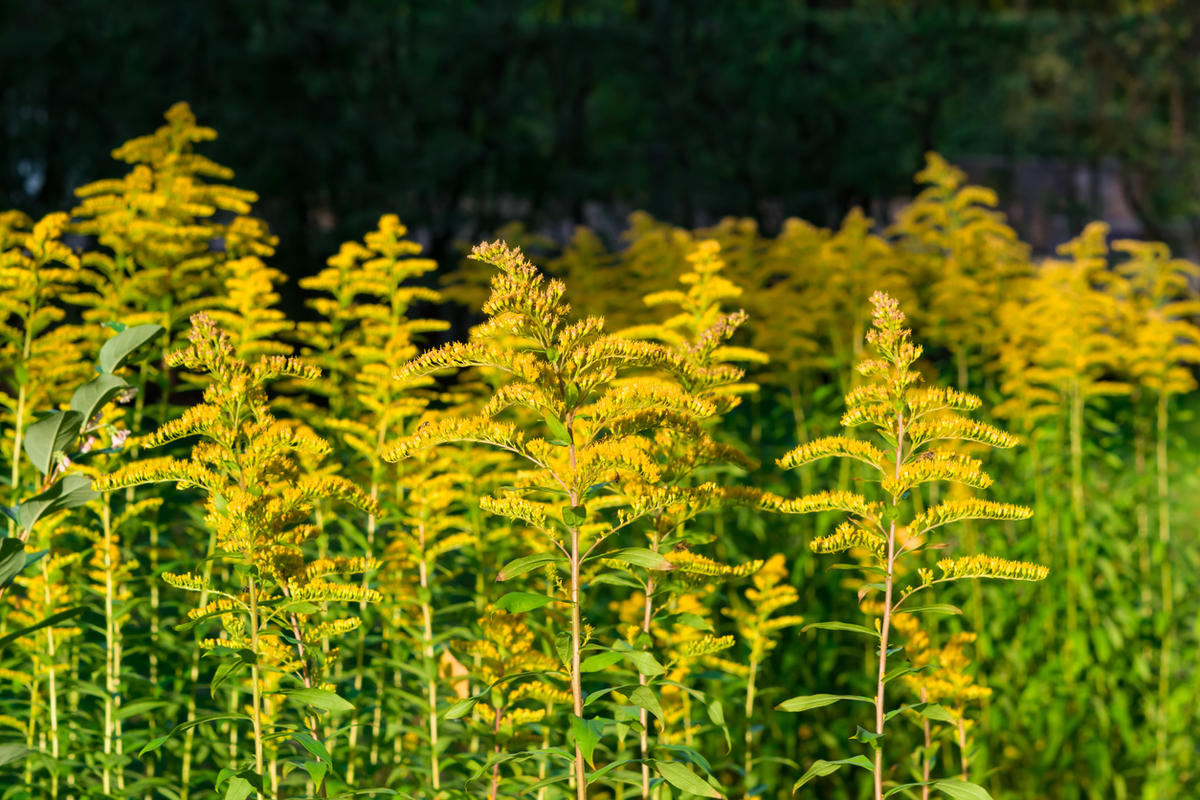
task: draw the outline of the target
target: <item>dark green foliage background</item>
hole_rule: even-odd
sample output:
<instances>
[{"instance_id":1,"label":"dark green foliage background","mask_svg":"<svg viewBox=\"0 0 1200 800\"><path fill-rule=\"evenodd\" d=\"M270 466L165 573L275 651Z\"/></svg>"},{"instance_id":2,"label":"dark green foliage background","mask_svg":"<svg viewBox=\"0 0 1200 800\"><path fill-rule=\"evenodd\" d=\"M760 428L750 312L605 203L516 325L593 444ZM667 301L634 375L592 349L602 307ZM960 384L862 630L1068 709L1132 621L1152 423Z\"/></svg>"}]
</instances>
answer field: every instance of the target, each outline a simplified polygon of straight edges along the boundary
<instances>
[{"instance_id":1,"label":"dark green foliage background","mask_svg":"<svg viewBox=\"0 0 1200 800\"><path fill-rule=\"evenodd\" d=\"M732 214L777 221L783 212L828 225L857 203L874 213L890 198L907 195L924 152L991 155L997 169L983 181L1004 193L1017 159L1047 156L1086 168L1114 158L1129 201L1149 236L1193 247L1194 187L1200 154L1188 128L1200 94L1197 52L1200 9L1195 3L835 2L678 3L661 0L528 0L524 2L286 2L282 0L112 3L90 0L51 3L0 0L0 204L37 214L69 205L72 188L113 171L107 156L113 144L147 131L173 101L189 100L200 119L225 134L209 152L265 198L259 209L284 242L279 266L297 276L372 222L383 209L396 211L439 257L514 218L534 223L581 223L588 202L619 211L640 208L687 227ZM1065 184L1052 210L1070 214L1072 231L1095 214L1094 199Z\"/></svg>"}]
</instances>

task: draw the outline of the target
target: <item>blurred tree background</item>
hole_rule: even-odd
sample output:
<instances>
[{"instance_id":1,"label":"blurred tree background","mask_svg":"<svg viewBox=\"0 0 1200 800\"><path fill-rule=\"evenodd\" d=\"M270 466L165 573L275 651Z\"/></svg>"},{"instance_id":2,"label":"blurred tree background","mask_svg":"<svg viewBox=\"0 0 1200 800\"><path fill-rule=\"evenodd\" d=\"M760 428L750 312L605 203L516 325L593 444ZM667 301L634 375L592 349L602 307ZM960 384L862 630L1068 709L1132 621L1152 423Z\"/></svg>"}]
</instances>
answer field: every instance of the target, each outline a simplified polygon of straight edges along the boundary
<instances>
[{"instance_id":1,"label":"blurred tree background","mask_svg":"<svg viewBox=\"0 0 1200 800\"><path fill-rule=\"evenodd\" d=\"M397 2L393 0L152 2L114 5L103 0L0 0L0 205L38 213L71 205L71 188L121 171L108 157L112 145L159 125L163 110L178 99L190 102L201 122L225 134L208 152L238 172L237 183L260 192L259 210L284 243L277 265L294 275L310 274L338 242L356 236L384 211L396 211L441 260L511 219L566 236L577 222L619 221L633 208L688 227L730 215L756 217L768 231L790 214L828 225L857 204L879 219L892 199L909 195L925 150L936 149L996 188L1019 231L1042 251L1069 237L1088 219L1109 216L1113 202L1128 212L1134 232L1195 253L1200 236L1195 195L1200 159L1193 115L1200 92L1200 4L1180 2L909 2L873 0L698 3L663 0L569 0Z\"/></svg>"}]
</instances>

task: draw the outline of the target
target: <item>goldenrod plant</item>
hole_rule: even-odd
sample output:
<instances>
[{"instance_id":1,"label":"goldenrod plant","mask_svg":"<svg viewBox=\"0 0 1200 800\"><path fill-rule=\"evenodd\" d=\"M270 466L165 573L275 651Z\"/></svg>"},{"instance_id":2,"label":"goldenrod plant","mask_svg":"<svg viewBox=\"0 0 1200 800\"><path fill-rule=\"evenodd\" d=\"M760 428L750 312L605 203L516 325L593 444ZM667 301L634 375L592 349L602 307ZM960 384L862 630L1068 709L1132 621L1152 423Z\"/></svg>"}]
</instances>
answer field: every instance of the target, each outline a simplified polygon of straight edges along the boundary
<instances>
[{"instance_id":1,"label":"goldenrod plant","mask_svg":"<svg viewBox=\"0 0 1200 800\"><path fill-rule=\"evenodd\" d=\"M968 390L970 369L993 356L999 343L995 312L1020 280L1030 273L1029 250L997 209L997 193L985 187L966 184L966 173L935 153L928 153L924 169L916 174L916 181L926 187L899 214L888 232L896 239L896 247L912 260L912 286L923 289L921 300L921 330L926 340L951 352L955 366L957 389Z\"/></svg>"},{"instance_id":2,"label":"goldenrod plant","mask_svg":"<svg viewBox=\"0 0 1200 800\"><path fill-rule=\"evenodd\" d=\"M506 450L526 461L531 474L507 492L482 498L484 509L520 521L543 534L538 550L506 565L496 578L509 581L540 567L552 566L548 589L555 594L512 592L497 603L502 610L529 611L557 602L568 605L571 627L558 651L572 694L570 771L554 779L571 781L580 800L587 796L595 750L612 720L585 716L584 672L599 671L624 660L648 678L665 671L652 655L618 641L610 647L595 641L596 629L585 621L586 586L581 577L592 562L602 559L662 571L672 566L665 556L643 547L614 548L620 532L678 499L678 491L655 489L662 468L653 460L653 435L662 430L697 431L699 420L716 412L712 402L683 390L677 378L689 375L689 364L674 348L607 335L602 318L571 319L563 283L548 280L518 252L497 243L478 245L473 254L498 269L484 310L489 320L474 330L469 342L450 344L425 353L398 371L401 378L453 368L486 367L504 372L506 380L477 416L438 419L391 446L385 457L398 461L426 448L448 442L470 442ZM665 780L687 790L718 797L718 792L679 761L656 757L654 767ZM513 407L524 411L523 425L501 418L504 412ZM636 377L648 371L669 374L677 380ZM632 498L624 491L631 485L640 489Z\"/></svg>"},{"instance_id":3,"label":"goldenrod plant","mask_svg":"<svg viewBox=\"0 0 1200 800\"><path fill-rule=\"evenodd\" d=\"M309 519L315 503L333 498L370 512L376 509L374 500L356 484L331 476L310 477L301 471L301 458L328 451L325 441L273 416L267 406L266 384L283 377L316 380L320 371L293 358L266 355L250 365L235 356L230 338L203 313L193 317L188 347L167 357L168 365L209 375L203 401L141 440L144 447L153 448L187 437L200 437L185 460L169 456L139 461L94 481L96 490L108 491L151 482L173 482L182 487L194 486L206 494L206 522L215 535L215 556L232 563L234 583L222 588L200 572L163 573L163 580L175 587L198 593L204 601L188 615L195 624L218 618L223 635L199 639L198 647L225 658L214 682L230 681L249 668L250 713L234 712L228 716L252 725L253 762L226 776L230 789L243 795L252 789L261 797L278 794L282 776L273 757L269 765L264 753L285 737L312 757L299 762L321 792L332 762L321 732L317 709L337 712L354 709L326 686L327 654L320 649L323 638L347 633L359 625L357 617L330 617L323 609L330 602L352 603L377 598L376 591L331 578L361 574L375 566L365 557L311 557L302 548L321 532ZM289 723L276 707L280 693L306 709L304 726ZM163 735L144 747L142 753L154 751L168 739ZM178 727L195 726L201 718Z\"/></svg>"},{"instance_id":4,"label":"goldenrod plant","mask_svg":"<svg viewBox=\"0 0 1200 800\"><path fill-rule=\"evenodd\" d=\"M901 613L893 617L894 628L903 636L905 654L913 671L903 676L902 680L916 695L919 703L913 707L918 709L924 737L923 746L918 752L922 798L926 800L930 795L932 770L939 750L931 726L934 720L949 725L959 749L959 766L962 780L969 781L970 741L968 733L975 723L966 716L968 704L986 701L992 692L990 688L979 685L967 670L972 664L967 648L976 640L976 634L963 631L951 634L944 645L936 648L929 633L915 615Z\"/></svg>"},{"instance_id":5,"label":"goldenrod plant","mask_svg":"<svg viewBox=\"0 0 1200 800\"><path fill-rule=\"evenodd\" d=\"M902 609L909 614L946 612L943 604L916 606L912 598L939 585L965 579L984 578L1031 581L1044 579L1049 571L1043 566L980 554L940 558L934 567L918 567L914 583L898 581L897 564L919 558L935 545L933 534L947 524L970 519L1023 520L1033 513L1027 507L981 499L942 502L913 514L904 502L930 482L951 482L985 490L992 482L977 460L953 451L954 443L967 442L1002 448L1015 446L1016 438L995 427L963 415L980 407L980 399L959 390L919 386L922 376L913 368L923 352L913 341L897 302L884 293L872 295L873 327L866 337L874 353L860 362L857 369L867 382L847 395L843 426L869 425L882 447L869 440L834 436L803 443L779 460L779 466L791 469L830 457L851 459L869 467L871 483L878 483L880 499L874 501L857 492L828 491L792 499L767 498L767 505L787 514L839 510L851 515L832 532L810 541L813 552L827 554L861 550L869 554L866 562L851 565L862 570L869 581L863 589L882 594L881 615L873 627L844 622L818 622L806 627L857 633L878 641L875 697L822 694L795 697L779 705L785 711L802 711L846 700L874 705L874 729L860 727L854 737L875 751L873 760L861 755L833 761L819 760L795 783L797 789L812 779L851 764L873 773L874 800L882 800L888 780L885 771L886 722L896 713L887 709L885 685L899 673L887 670L893 616ZM941 779L930 785L952 796L960 785L957 779Z\"/></svg>"},{"instance_id":6,"label":"goldenrod plant","mask_svg":"<svg viewBox=\"0 0 1200 800\"><path fill-rule=\"evenodd\" d=\"M804 617L794 614L777 614L781 610L794 606L799 598L798 592L787 582L789 575L783 554L775 554L765 561L755 564L758 568L753 574L753 586L744 592L748 607L736 607L724 609L724 613L735 621L738 634L748 647L747 664L724 659L714 663L745 680L744 714L746 722L744 737L743 768L749 794L756 794L757 783L752 780L754 764L754 728L749 722L754 719L758 688L759 671L768 656L778 645L781 632L802 623Z\"/></svg>"},{"instance_id":7,"label":"goldenrod plant","mask_svg":"<svg viewBox=\"0 0 1200 800\"><path fill-rule=\"evenodd\" d=\"M1173 567L1177 554L1172 540L1169 448L1171 400L1196 389L1197 384L1191 368L1200 362L1200 329L1193 320L1200 312L1200 296L1192 286L1200 272L1200 267L1188 261L1174 257L1164 243L1123 240L1112 242L1112 249L1127 256L1116 268L1116 286L1122 300L1124 359L1132 383L1151 397L1154 407L1155 515L1158 529L1154 546L1144 548L1144 562L1159 564L1159 607L1153 630L1161 642L1157 667L1154 781L1164 791L1169 791L1173 772L1170 761L1181 757L1171 740L1189 728L1191 715L1180 715L1173 721L1169 708L1187 706L1178 688L1172 686L1173 653L1177 638L1174 619L1177 588Z\"/></svg>"}]
</instances>

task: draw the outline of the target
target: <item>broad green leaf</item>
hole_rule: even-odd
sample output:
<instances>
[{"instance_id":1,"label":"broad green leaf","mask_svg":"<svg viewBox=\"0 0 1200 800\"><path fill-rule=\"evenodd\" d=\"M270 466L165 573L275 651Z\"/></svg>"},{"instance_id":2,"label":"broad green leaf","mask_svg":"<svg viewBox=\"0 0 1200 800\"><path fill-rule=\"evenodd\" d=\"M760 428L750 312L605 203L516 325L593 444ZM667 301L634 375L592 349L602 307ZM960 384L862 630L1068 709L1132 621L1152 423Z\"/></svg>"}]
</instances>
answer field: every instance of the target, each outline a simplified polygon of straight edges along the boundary
<instances>
[{"instance_id":1,"label":"broad green leaf","mask_svg":"<svg viewBox=\"0 0 1200 800\"><path fill-rule=\"evenodd\" d=\"M993 800L991 795L980 785L958 779L945 779L932 782L932 787L955 800Z\"/></svg>"},{"instance_id":2,"label":"broad green leaf","mask_svg":"<svg viewBox=\"0 0 1200 800\"><path fill-rule=\"evenodd\" d=\"M310 753L328 763L332 762L331 756L325 745L320 741L307 732L297 731L292 734L292 739L298 743Z\"/></svg>"},{"instance_id":3,"label":"broad green leaf","mask_svg":"<svg viewBox=\"0 0 1200 800\"><path fill-rule=\"evenodd\" d=\"M77 606L56 613L34 624L9 633L0 638L0 648L2 648L13 640L47 627L52 626L81 614L86 610L86 606Z\"/></svg>"},{"instance_id":4,"label":"broad green leaf","mask_svg":"<svg viewBox=\"0 0 1200 800\"><path fill-rule=\"evenodd\" d=\"M79 387L75 390L70 403L70 410L79 412L82 416L81 425L85 425L109 402L123 391L129 388L129 383L114 374L104 373Z\"/></svg>"},{"instance_id":5,"label":"broad green leaf","mask_svg":"<svg viewBox=\"0 0 1200 800\"><path fill-rule=\"evenodd\" d=\"M678 624L698 630L710 632L714 632L711 622L696 614L688 612L675 615L674 619Z\"/></svg>"},{"instance_id":6,"label":"broad green leaf","mask_svg":"<svg viewBox=\"0 0 1200 800\"><path fill-rule=\"evenodd\" d=\"M513 613L523 613L540 608L550 603L555 602L555 598L539 594L524 592L508 592L495 602L495 608Z\"/></svg>"},{"instance_id":7,"label":"broad green leaf","mask_svg":"<svg viewBox=\"0 0 1200 800\"><path fill-rule=\"evenodd\" d=\"M561 513L564 524L571 528L575 528L584 524L587 520L587 511L586 506L582 505L576 506L564 506Z\"/></svg>"},{"instance_id":8,"label":"broad green leaf","mask_svg":"<svg viewBox=\"0 0 1200 800\"><path fill-rule=\"evenodd\" d=\"M879 639L879 634L874 630L863 625L835 621L812 623L804 626L801 630L806 631L814 629L845 631L860 633Z\"/></svg>"},{"instance_id":9,"label":"broad green leaf","mask_svg":"<svg viewBox=\"0 0 1200 800\"><path fill-rule=\"evenodd\" d=\"M623 548L605 554L601 557L624 563L655 570L668 570L673 568L670 562L662 554L646 548Z\"/></svg>"},{"instance_id":10,"label":"broad green leaf","mask_svg":"<svg viewBox=\"0 0 1200 800\"><path fill-rule=\"evenodd\" d=\"M847 765L860 767L870 772L874 772L874 764L865 756L859 755L851 758L832 761L817 760L793 786L793 793L814 778L829 775Z\"/></svg>"},{"instance_id":11,"label":"broad green leaf","mask_svg":"<svg viewBox=\"0 0 1200 800\"><path fill-rule=\"evenodd\" d=\"M830 705L842 700L849 700L867 703L874 703L873 699L863 696L822 694L799 696L784 701L775 706L776 710L788 712L800 712Z\"/></svg>"},{"instance_id":12,"label":"broad green leaf","mask_svg":"<svg viewBox=\"0 0 1200 800\"><path fill-rule=\"evenodd\" d=\"M654 657L651 653L644 651L627 651L622 654L635 668L642 675L648 677L653 677L665 673L665 669L662 666Z\"/></svg>"},{"instance_id":13,"label":"broad green leaf","mask_svg":"<svg viewBox=\"0 0 1200 800\"><path fill-rule=\"evenodd\" d=\"M620 661L623 657L621 653L612 651L608 651L591 655L581 661L580 668L580 673L600 671Z\"/></svg>"},{"instance_id":14,"label":"broad green leaf","mask_svg":"<svg viewBox=\"0 0 1200 800\"><path fill-rule=\"evenodd\" d=\"M881 746L879 742L884 738L886 734L880 734L868 730L859 725L855 733L849 738L866 743L877 749Z\"/></svg>"},{"instance_id":15,"label":"broad green leaf","mask_svg":"<svg viewBox=\"0 0 1200 800\"><path fill-rule=\"evenodd\" d=\"M655 716L655 718L661 720L663 716L662 708L656 695L648 686L639 686L629 694L630 701L635 705L645 709Z\"/></svg>"},{"instance_id":16,"label":"broad green leaf","mask_svg":"<svg viewBox=\"0 0 1200 800\"><path fill-rule=\"evenodd\" d=\"M24 760L28 752L27 748L23 745L15 743L0 744L0 766Z\"/></svg>"},{"instance_id":17,"label":"broad green leaf","mask_svg":"<svg viewBox=\"0 0 1200 800\"><path fill-rule=\"evenodd\" d=\"M522 575L536 568L562 560L560 556L548 553L541 553L515 559L504 566L495 579L500 582Z\"/></svg>"},{"instance_id":18,"label":"broad green leaf","mask_svg":"<svg viewBox=\"0 0 1200 800\"><path fill-rule=\"evenodd\" d=\"M930 719L955 725L957 724L958 720L950 714L950 712L941 705L934 703L927 703L914 706L914 709L923 716Z\"/></svg>"},{"instance_id":19,"label":"broad green leaf","mask_svg":"<svg viewBox=\"0 0 1200 800\"><path fill-rule=\"evenodd\" d=\"M949 604L932 604L913 608L902 608L899 613L914 614L927 613L931 614L960 615L963 613L962 609L956 606Z\"/></svg>"},{"instance_id":20,"label":"broad green leaf","mask_svg":"<svg viewBox=\"0 0 1200 800\"><path fill-rule=\"evenodd\" d=\"M453 720L462 718L469 714L476 703L483 699L481 695L461 699L452 704L442 716L446 720Z\"/></svg>"},{"instance_id":21,"label":"broad green leaf","mask_svg":"<svg viewBox=\"0 0 1200 800\"><path fill-rule=\"evenodd\" d=\"M138 754L139 757L158 749L176 734L212 722L231 720L251 722L251 716L238 712L223 712L209 715L185 722L175 726L171 731L164 735L152 739L142 747Z\"/></svg>"},{"instance_id":22,"label":"broad green leaf","mask_svg":"<svg viewBox=\"0 0 1200 800\"><path fill-rule=\"evenodd\" d=\"M9 582L26 567L26 555L23 542L18 537L6 537L0 540L0 587L7 586Z\"/></svg>"},{"instance_id":23,"label":"broad green leaf","mask_svg":"<svg viewBox=\"0 0 1200 800\"><path fill-rule=\"evenodd\" d=\"M563 422L556 417L553 413L547 411L544 415L545 422L552 436L557 440L569 445L571 440L571 436Z\"/></svg>"},{"instance_id":24,"label":"broad green leaf","mask_svg":"<svg viewBox=\"0 0 1200 800\"><path fill-rule=\"evenodd\" d=\"M228 661L218 666L210 683L210 693L214 696L221 685L230 679L235 677L246 668L246 664L239 660L237 661Z\"/></svg>"},{"instance_id":25,"label":"broad green leaf","mask_svg":"<svg viewBox=\"0 0 1200 800\"><path fill-rule=\"evenodd\" d=\"M73 474L66 476L43 492L20 503L16 509L14 518L25 530L32 531L34 526L40 518L55 511L77 507L101 496L91 488L91 479L81 474Z\"/></svg>"},{"instance_id":26,"label":"broad green leaf","mask_svg":"<svg viewBox=\"0 0 1200 800\"><path fill-rule=\"evenodd\" d=\"M727 750L727 754L732 751L732 746L730 732L726 722L722 704L718 698L715 698L706 703L706 709L710 720L716 727L722 731L726 742Z\"/></svg>"},{"instance_id":27,"label":"broad green leaf","mask_svg":"<svg viewBox=\"0 0 1200 800\"><path fill-rule=\"evenodd\" d=\"M596 719L586 720L572 714L571 721L571 729L572 737L580 749L589 765L593 766L593 756L595 747L602 735L604 725L604 721Z\"/></svg>"},{"instance_id":28,"label":"broad green leaf","mask_svg":"<svg viewBox=\"0 0 1200 800\"><path fill-rule=\"evenodd\" d=\"M53 466L55 454L66 450L77 437L83 420L82 414L77 411L55 411L26 428L24 444L26 453L37 470L43 475L49 474Z\"/></svg>"},{"instance_id":29,"label":"broad green leaf","mask_svg":"<svg viewBox=\"0 0 1200 800\"><path fill-rule=\"evenodd\" d=\"M699 796L720 799L726 796L714 788L685 765L679 762L654 761L655 768L662 777L670 784L679 789Z\"/></svg>"},{"instance_id":30,"label":"broad green leaf","mask_svg":"<svg viewBox=\"0 0 1200 800\"><path fill-rule=\"evenodd\" d=\"M243 800L255 791L253 785L248 781L241 777L234 777L230 779L224 798L224 800Z\"/></svg>"},{"instance_id":31,"label":"broad green leaf","mask_svg":"<svg viewBox=\"0 0 1200 800\"><path fill-rule=\"evenodd\" d=\"M329 768L327 763L319 761L305 761L303 767L309 776L315 786L320 787L326 776Z\"/></svg>"},{"instance_id":32,"label":"broad green leaf","mask_svg":"<svg viewBox=\"0 0 1200 800\"><path fill-rule=\"evenodd\" d=\"M289 699L329 711L337 712L354 711L354 706L346 700L330 690L311 688L307 688L284 692Z\"/></svg>"},{"instance_id":33,"label":"broad green leaf","mask_svg":"<svg viewBox=\"0 0 1200 800\"><path fill-rule=\"evenodd\" d=\"M132 354L142 346L161 334L165 330L162 326L154 324L146 324L125 329L105 342L98 356L98 367L102 373L110 373L124 365Z\"/></svg>"}]
</instances>

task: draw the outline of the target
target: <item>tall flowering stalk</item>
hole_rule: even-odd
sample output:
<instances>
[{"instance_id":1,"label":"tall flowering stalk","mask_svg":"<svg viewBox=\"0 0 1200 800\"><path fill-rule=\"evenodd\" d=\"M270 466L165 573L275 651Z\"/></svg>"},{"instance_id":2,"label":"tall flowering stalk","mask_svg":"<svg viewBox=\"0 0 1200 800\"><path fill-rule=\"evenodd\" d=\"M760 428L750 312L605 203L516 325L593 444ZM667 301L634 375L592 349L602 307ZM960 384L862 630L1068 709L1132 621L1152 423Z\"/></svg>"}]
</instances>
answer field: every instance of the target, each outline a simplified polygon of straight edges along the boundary
<instances>
[{"instance_id":1,"label":"tall flowering stalk","mask_svg":"<svg viewBox=\"0 0 1200 800\"><path fill-rule=\"evenodd\" d=\"M324 681L327 656L321 647L324 639L356 629L359 618L326 618L324 604L378 599L378 594L356 582L336 582L333 577L357 575L374 567L370 559L349 557L310 558L303 548L322 532L310 519L316 503L335 499L375 513L375 501L356 485L338 477L305 475L302 464L329 451L327 443L292 423L278 419L268 410L266 384L281 378L317 380L320 371L293 358L265 355L252 365L236 357L230 339L204 313L193 316L189 347L168 356L167 365L208 375L204 399L141 441L149 449L189 437L199 437L186 460L168 456L143 460L94 481L97 490L111 490L152 482L175 482L181 487L196 487L206 495L206 522L215 532L217 555L231 565L236 585L217 586L210 575L193 572L162 574L167 584L201 594L202 602L188 614L193 623L218 618L223 631L219 637L200 639L200 648L226 658L217 680L229 680L249 669L250 713L233 712L225 717L252 724L254 761L228 778L231 791L275 796L279 782L275 753L282 739L290 739L316 758L305 766L320 791L331 764L314 709L349 711L353 707L328 689ZM303 728L288 723L277 700L281 694L309 708ZM149 743L142 753L161 747L167 735Z\"/></svg>"},{"instance_id":2,"label":"tall flowering stalk","mask_svg":"<svg viewBox=\"0 0 1200 800\"><path fill-rule=\"evenodd\" d=\"M873 295L873 327L866 337L875 354L860 362L857 369L866 381L847 395L843 426L867 425L875 430L877 442L834 435L801 445L778 460L781 467L794 468L828 457L851 459L867 465L883 499L873 500L852 491L828 491L792 499L768 498L766 504L784 513L845 512L851 516L832 532L809 543L815 553L859 552L865 560L853 565L862 569L868 579L862 590L884 595L874 627L841 622L816 623L807 627L857 632L878 641L875 697L823 695L798 696L779 705L782 710L801 711L846 700L874 705L874 730L860 728L854 737L874 749L873 760L861 755L838 761L817 761L795 786L850 764L873 773L875 800L885 798L885 723L899 711L887 711L885 685L899 673L888 671L893 616L902 610L909 614L957 610L940 605L914 607L909 599L933 587L968 578L1042 580L1049 571L1043 566L977 554L938 560L936 569L918 565L915 582L904 582L908 564L935 547L931 534L949 523L975 519L1020 520L1033 515L1026 507L981 499L948 500L907 515L910 498L926 484L945 481L985 490L992 482L977 460L953 451L950 443L969 442L995 447L1014 447L1016 438L988 424L971 420L962 413L978 409L982 402L973 395L952 389L918 387L921 377L913 368L923 350L912 342L897 302L879 291ZM946 779L929 784L951 795L959 779Z\"/></svg>"},{"instance_id":3,"label":"tall flowering stalk","mask_svg":"<svg viewBox=\"0 0 1200 800\"><path fill-rule=\"evenodd\" d=\"M519 521L542 534L536 551L504 566L497 579L508 580L540 568L549 568L549 594L518 593L497 603L499 608L528 611L554 602L568 605L571 624L559 652L573 698L569 730L575 746L569 776L579 800L587 798L594 752L612 719L585 717L583 675L626 662L647 678L666 672L650 653L635 650L623 641L605 647L582 615L589 583L595 583L599 567L635 565L654 570L673 569L665 555L643 547L613 548L620 531L684 498L687 490L662 486L654 436L668 429L707 440L698 422L716 412L713 402L684 390L680 381L695 370L674 348L607 335L602 318L571 319L562 282L546 280L522 255L498 242L476 246L473 256L498 268L484 312L490 316L465 343L453 343L421 355L396 373L400 379L450 368L487 367L505 378L478 416L436 418L384 452L388 460L402 460L425 448L448 442L479 443L515 454L531 468L516 484L481 500L483 509ZM672 784L714 796L716 790L678 761L655 758L655 769ZM460 717L480 696L450 710ZM585 659L585 649L598 651Z\"/></svg>"}]
</instances>

